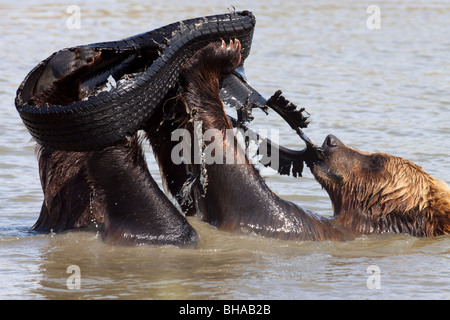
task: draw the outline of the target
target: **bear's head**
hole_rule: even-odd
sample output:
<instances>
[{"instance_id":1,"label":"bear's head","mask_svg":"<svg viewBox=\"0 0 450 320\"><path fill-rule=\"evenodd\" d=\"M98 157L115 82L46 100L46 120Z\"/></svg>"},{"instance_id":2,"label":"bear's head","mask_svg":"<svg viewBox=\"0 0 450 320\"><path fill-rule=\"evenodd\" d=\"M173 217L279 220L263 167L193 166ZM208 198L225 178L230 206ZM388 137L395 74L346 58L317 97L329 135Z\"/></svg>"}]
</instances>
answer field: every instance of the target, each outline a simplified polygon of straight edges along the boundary
<instances>
[{"instance_id":1,"label":"bear's head","mask_svg":"<svg viewBox=\"0 0 450 320\"><path fill-rule=\"evenodd\" d=\"M416 236L431 236L450 233L450 189L447 184L440 180L434 178L417 165L405 159L384 153L367 153L345 145L333 135L327 135L322 147L326 159L316 162L312 169L312 173L329 195L333 206L334 216L337 221L357 234L383 233L387 232L406 233Z\"/></svg>"}]
</instances>

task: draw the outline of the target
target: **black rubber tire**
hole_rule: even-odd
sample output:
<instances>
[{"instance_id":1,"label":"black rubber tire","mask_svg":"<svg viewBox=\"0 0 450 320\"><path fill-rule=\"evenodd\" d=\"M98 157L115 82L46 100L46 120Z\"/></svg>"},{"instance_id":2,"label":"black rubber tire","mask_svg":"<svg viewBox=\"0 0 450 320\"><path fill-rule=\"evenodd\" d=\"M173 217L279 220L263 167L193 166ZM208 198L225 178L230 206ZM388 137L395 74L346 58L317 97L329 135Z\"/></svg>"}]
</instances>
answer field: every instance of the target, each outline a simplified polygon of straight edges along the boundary
<instances>
[{"instance_id":1,"label":"black rubber tire","mask_svg":"<svg viewBox=\"0 0 450 320\"><path fill-rule=\"evenodd\" d=\"M160 53L150 66L144 71L107 92L103 92L89 97L85 100L72 102L66 105L57 105L48 103L38 106L29 104L47 64L58 52L43 61L28 74L18 89L15 101L16 107L27 129L38 143L49 148L68 151L84 151L99 150L115 144L126 136L130 136L140 130L169 91L176 84L181 67L194 53L208 43L223 40L239 39L242 46L242 62L249 55L256 18L248 11L190 19L171 24L153 31L141 34L119 41L105 42L76 47L78 51L85 50L123 54L130 51L137 55L144 50L155 50ZM112 69L121 67L117 65L109 68Z\"/></svg>"}]
</instances>

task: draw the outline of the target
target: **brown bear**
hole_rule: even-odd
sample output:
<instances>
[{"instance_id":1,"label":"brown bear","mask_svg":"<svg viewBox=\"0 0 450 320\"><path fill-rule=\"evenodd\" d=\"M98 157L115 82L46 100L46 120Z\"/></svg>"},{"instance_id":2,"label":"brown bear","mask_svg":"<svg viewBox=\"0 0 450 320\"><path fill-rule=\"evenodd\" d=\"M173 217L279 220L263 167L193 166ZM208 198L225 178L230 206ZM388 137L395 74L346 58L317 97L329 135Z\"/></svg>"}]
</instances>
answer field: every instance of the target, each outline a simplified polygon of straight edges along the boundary
<instances>
[{"instance_id":1,"label":"brown bear","mask_svg":"<svg viewBox=\"0 0 450 320\"><path fill-rule=\"evenodd\" d=\"M436 236L450 233L450 187L444 182L433 177L427 173L419 166L405 159L384 153L367 153L345 145L333 135L328 135L322 146L324 152L325 160L318 161L312 168L312 172L316 179L329 194L334 212L334 220L356 234L393 233L403 233L415 236Z\"/></svg>"},{"instance_id":2,"label":"brown bear","mask_svg":"<svg viewBox=\"0 0 450 320\"><path fill-rule=\"evenodd\" d=\"M160 122L155 121L146 130L166 184L167 188L179 203L187 215L197 214L202 220L218 227L218 229L233 232L255 233L263 236L289 240L345 240L351 237L346 230L331 220L320 216L278 197L267 185L255 167L248 161L247 156L242 148L237 147L236 137L228 134L233 127L225 111L219 92L219 81L222 76L230 73L240 64L240 42L236 40L228 45L217 43L210 44L196 53L185 66L180 75L180 83L181 89L177 98L170 101L164 106L165 113ZM194 137L193 130L199 130L204 135L211 130L218 132L213 141L205 139L201 153L214 144L224 150L218 162L184 163L176 164L171 157L175 146L180 141L172 141L171 134L177 129L184 129L190 133L190 138ZM195 123L201 124L201 128L195 127ZM196 141L192 141L191 146L195 145ZM224 155L231 155L231 160Z\"/></svg>"},{"instance_id":3,"label":"brown bear","mask_svg":"<svg viewBox=\"0 0 450 320\"><path fill-rule=\"evenodd\" d=\"M165 195L154 180L149 172L139 138L135 135L114 146L106 148L101 151L83 152L73 152L54 150L38 145L39 170L44 197L39 219L31 229L41 232L58 232L76 228L88 227L94 223L103 223L103 239L110 244L129 245L155 244L160 245L166 244L195 246L198 240L197 234L185 218Z\"/></svg>"},{"instance_id":4,"label":"brown bear","mask_svg":"<svg viewBox=\"0 0 450 320\"><path fill-rule=\"evenodd\" d=\"M107 243L126 245L157 244L189 245L194 246L198 240L197 233L179 211L158 186L149 172L138 133L113 146L100 151L82 152L61 151L38 145L36 149L39 163L39 171L44 197L39 218L31 229L40 232L58 232L76 228L87 227L95 223L103 223L104 228L103 238ZM36 96L31 97L30 103L38 107L48 104L58 104L65 105L79 99L78 92L73 92L72 87L64 81L72 75L72 65L60 65L63 72L54 81L57 85L50 81L42 81L42 85L48 86L50 90L44 90Z\"/></svg>"}]
</instances>

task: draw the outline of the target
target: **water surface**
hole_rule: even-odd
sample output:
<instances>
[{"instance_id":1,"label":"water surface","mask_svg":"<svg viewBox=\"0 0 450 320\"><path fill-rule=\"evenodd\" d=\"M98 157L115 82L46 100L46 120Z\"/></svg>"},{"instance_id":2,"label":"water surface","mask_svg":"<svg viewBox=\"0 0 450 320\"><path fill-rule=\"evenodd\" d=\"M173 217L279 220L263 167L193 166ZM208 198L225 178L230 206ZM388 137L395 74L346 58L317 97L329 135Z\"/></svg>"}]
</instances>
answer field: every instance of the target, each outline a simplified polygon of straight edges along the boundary
<instances>
[{"instance_id":1,"label":"water surface","mask_svg":"<svg viewBox=\"0 0 450 320\"><path fill-rule=\"evenodd\" d=\"M15 91L28 72L38 63L56 51L68 46L125 38L181 19L227 12L227 6L219 1L76 1L81 11L80 29L67 28L67 2L46 0L21 2L6 0L1 3L0 108L0 299L393 299L450 299L450 237L419 238L403 235L380 235L363 237L346 243L289 242L222 232L194 218L189 219L202 238L197 249L140 247L136 248L110 246L102 242L96 230L39 235L28 231L36 220L42 203L42 196L33 144L14 107ZM246 63L246 71L251 84L267 97L280 88L286 97L307 109L311 116L311 124L305 133L319 145L328 133L333 133L345 143L367 151L380 151L404 157L423 166L427 172L450 183L450 128L450 65L447 60L450 49L450 4L446 1L377 1L381 11L381 30L367 29L367 7L374 3L361 1L321 1L283 2L269 1L241 1L237 8L251 10L258 19L251 54ZM329 198L307 170L302 178L278 176L272 170L262 169L270 187L283 198L326 216L333 215ZM280 129L280 143L293 148L303 147L296 135L275 115L256 114L257 118L252 125L256 128ZM69 290L67 267L77 265L81 271L80 289ZM380 268L380 289L368 289L369 265ZM160 183L159 173L147 145L147 155L152 175Z\"/></svg>"}]
</instances>

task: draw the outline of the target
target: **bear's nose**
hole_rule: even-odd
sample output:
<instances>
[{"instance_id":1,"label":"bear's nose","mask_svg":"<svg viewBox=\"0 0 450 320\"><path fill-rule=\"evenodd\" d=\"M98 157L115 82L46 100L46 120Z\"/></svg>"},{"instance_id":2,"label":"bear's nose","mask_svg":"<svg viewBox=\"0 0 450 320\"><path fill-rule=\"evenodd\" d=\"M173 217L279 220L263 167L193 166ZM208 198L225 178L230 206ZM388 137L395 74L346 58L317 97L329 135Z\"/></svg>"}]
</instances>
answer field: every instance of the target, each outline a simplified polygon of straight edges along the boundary
<instances>
[{"instance_id":1,"label":"bear's nose","mask_svg":"<svg viewBox=\"0 0 450 320\"><path fill-rule=\"evenodd\" d=\"M338 138L331 134L329 134L325 139L324 143L323 144L323 148L333 148L338 147L340 141Z\"/></svg>"}]
</instances>

